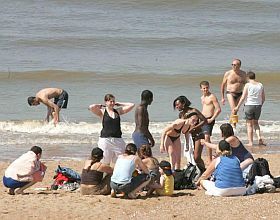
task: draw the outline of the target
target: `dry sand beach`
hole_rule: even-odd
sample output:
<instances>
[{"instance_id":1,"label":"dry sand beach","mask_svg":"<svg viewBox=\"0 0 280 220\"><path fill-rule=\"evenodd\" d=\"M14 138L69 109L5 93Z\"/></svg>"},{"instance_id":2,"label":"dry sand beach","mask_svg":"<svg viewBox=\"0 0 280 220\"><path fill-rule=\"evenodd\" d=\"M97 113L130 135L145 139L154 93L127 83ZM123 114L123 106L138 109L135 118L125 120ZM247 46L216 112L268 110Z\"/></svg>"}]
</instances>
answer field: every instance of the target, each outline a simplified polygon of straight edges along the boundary
<instances>
[{"instance_id":1,"label":"dry sand beach","mask_svg":"<svg viewBox=\"0 0 280 220\"><path fill-rule=\"evenodd\" d=\"M0 206L0 219L133 219L203 219L201 218L211 219L279 219L280 213L280 191L278 188L276 193L255 194L255 195L239 197L226 197L222 198L206 196L203 190L188 190L176 191L174 197L156 197L142 198L135 200L116 199L109 196L83 196L78 192L54 191L38 191L33 189L52 185L54 172L58 164L72 168L80 172L83 166L83 161L48 161L46 164L48 168L44 181L27 190L28 195L20 195L12 196L7 194L6 189L2 183L0 191L1 195ZM267 154L265 155L254 155L255 158L260 157L266 158L269 162L271 171L274 176L280 175L280 169L279 154ZM8 163L0 162L1 177L3 175Z\"/></svg>"}]
</instances>

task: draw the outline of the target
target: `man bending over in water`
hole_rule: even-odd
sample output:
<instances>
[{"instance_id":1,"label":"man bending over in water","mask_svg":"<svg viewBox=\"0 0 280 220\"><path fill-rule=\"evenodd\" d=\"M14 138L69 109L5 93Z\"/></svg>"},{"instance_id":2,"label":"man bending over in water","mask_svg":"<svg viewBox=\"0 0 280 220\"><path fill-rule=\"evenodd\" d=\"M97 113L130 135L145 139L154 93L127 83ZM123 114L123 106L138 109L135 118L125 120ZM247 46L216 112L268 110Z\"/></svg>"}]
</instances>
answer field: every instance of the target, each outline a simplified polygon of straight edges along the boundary
<instances>
[{"instance_id":1,"label":"man bending over in water","mask_svg":"<svg viewBox=\"0 0 280 220\"><path fill-rule=\"evenodd\" d=\"M44 89L43 89L38 92L37 93L35 97L31 96L32 97L28 97L28 104L31 106L36 106L40 104L41 103L45 104L47 107L47 112L46 121L49 121L49 116L53 117L55 126L59 121L59 112L61 108L67 108L68 100L68 93L62 89L56 88L46 88ZM54 101L50 100L54 98Z\"/></svg>"},{"instance_id":2,"label":"man bending over in water","mask_svg":"<svg viewBox=\"0 0 280 220\"><path fill-rule=\"evenodd\" d=\"M221 86L221 102L224 106L225 100L224 96L225 88L226 86L226 92L228 101L230 105L231 111L232 112L234 111L233 110L237 105L240 99L242 94L243 88L246 82L246 73L240 69L241 65L241 60L237 59L234 59L232 63L232 70L227 71L224 75L223 80ZM236 127L236 124L234 122L233 127Z\"/></svg>"}]
</instances>

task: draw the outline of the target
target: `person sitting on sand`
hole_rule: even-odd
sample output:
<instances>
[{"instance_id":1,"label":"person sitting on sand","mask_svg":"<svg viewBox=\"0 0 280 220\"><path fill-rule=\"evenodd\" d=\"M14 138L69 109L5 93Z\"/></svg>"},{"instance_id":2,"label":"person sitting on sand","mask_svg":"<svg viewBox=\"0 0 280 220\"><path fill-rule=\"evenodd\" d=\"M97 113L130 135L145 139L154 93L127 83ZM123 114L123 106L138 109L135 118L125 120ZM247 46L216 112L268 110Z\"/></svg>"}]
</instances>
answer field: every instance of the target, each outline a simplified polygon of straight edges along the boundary
<instances>
[{"instance_id":1,"label":"person sitting on sand","mask_svg":"<svg viewBox=\"0 0 280 220\"><path fill-rule=\"evenodd\" d=\"M147 167L151 174L152 173L153 173L153 177L152 177L150 182L147 186L146 188L148 192L151 193L151 191L149 192L149 189L152 188L153 184L158 184L160 181L159 162L156 158L152 156L152 151L150 145L142 145L138 150L138 155L142 160L142 161Z\"/></svg>"},{"instance_id":2,"label":"person sitting on sand","mask_svg":"<svg viewBox=\"0 0 280 220\"><path fill-rule=\"evenodd\" d=\"M33 146L28 152L23 154L17 159L10 164L6 170L3 179L3 183L8 189L9 187L8 193L12 195L19 194L24 194L24 190L30 187L36 183L42 181L46 170L46 166L39 161L41 157L42 153L42 149L37 146Z\"/></svg>"},{"instance_id":3,"label":"person sitting on sand","mask_svg":"<svg viewBox=\"0 0 280 220\"><path fill-rule=\"evenodd\" d=\"M198 180L197 186L202 186L206 190L206 194L216 196L232 196L243 195L246 193L246 189L244 180L242 176L242 171L240 167L240 162L237 157L232 155L232 149L229 143L224 140L219 141L218 150L221 156L214 159L207 168L207 169ZM207 180L213 173L214 181Z\"/></svg>"},{"instance_id":4,"label":"person sitting on sand","mask_svg":"<svg viewBox=\"0 0 280 220\"><path fill-rule=\"evenodd\" d=\"M246 177L247 172L248 173L251 166L250 166L254 161L254 159L251 153L246 149L242 143L234 134L233 128L232 128L231 124L227 123L220 125L221 134L224 139L225 140L229 143L232 149L232 155L237 157L239 160L241 169L243 172L244 177ZM204 142L205 146L214 149L218 149L218 146L219 145L206 142Z\"/></svg>"},{"instance_id":5,"label":"person sitting on sand","mask_svg":"<svg viewBox=\"0 0 280 220\"><path fill-rule=\"evenodd\" d=\"M97 147L92 150L90 159L85 161L85 163L81 176L81 186L80 190L82 195L106 195L110 194L111 189L110 186L110 182L111 174L113 173L113 169L109 166L100 162L103 157L103 150ZM108 174L103 178L104 173Z\"/></svg>"},{"instance_id":6,"label":"person sitting on sand","mask_svg":"<svg viewBox=\"0 0 280 220\"><path fill-rule=\"evenodd\" d=\"M164 160L160 162L159 167L159 171L161 175L160 178L160 183L158 187L156 187L156 194L162 196L172 196L174 191L174 178L172 174L171 165L168 161L167 161Z\"/></svg>"},{"instance_id":7,"label":"person sitting on sand","mask_svg":"<svg viewBox=\"0 0 280 220\"><path fill-rule=\"evenodd\" d=\"M111 185L112 190L110 195L115 198L117 193L122 193L127 197L132 199L137 198L136 193L146 186L150 181L149 171L146 165L144 164L139 156L136 156L137 148L135 144L131 143L126 145L125 154L119 155L114 168L113 174L111 178ZM134 175L137 168L143 172L141 173Z\"/></svg>"}]
</instances>

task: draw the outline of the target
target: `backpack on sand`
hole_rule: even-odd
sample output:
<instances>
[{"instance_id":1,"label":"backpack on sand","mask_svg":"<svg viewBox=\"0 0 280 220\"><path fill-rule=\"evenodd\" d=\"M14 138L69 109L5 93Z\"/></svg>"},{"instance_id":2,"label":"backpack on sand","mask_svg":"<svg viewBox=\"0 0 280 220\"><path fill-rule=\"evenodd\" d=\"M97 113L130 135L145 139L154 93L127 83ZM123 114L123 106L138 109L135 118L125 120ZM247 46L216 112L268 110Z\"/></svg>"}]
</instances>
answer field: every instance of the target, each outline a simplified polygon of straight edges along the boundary
<instances>
[{"instance_id":1,"label":"backpack on sand","mask_svg":"<svg viewBox=\"0 0 280 220\"><path fill-rule=\"evenodd\" d=\"M252 185L254 182L256 176L262 176L269 175L272 179L273 177L270 172L269 167L268 161L266 159L262 158L259 158L255 160L254 161L246 178L247 180L247 185Z\"/></svg>"},{"instance_id":2,"label":"backpack on sand","mask_svg":"<svg viewBox=\"0 0 280 220\"><path fill-rule=\"evenodd\" d=\"M189 164L187 168L182 170L175 170L174 174L174 189L176 190L191 189L195 189L197 188L195 183L194 183L197 178L200 174L200 171L198 167L192 164Z\"/></svg>"}]
</instances>

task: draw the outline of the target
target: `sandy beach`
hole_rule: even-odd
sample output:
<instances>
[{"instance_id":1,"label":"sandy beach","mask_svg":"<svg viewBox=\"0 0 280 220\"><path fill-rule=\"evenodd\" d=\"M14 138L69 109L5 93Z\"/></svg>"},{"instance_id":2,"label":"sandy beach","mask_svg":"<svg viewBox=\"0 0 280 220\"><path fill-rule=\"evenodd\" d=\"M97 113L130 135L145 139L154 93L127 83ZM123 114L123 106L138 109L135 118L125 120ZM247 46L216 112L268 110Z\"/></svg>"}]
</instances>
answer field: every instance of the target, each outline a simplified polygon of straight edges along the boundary
<instances>
[{"instance_id":1,"label":"sandy beach","mask_svg":"<svg viewBox=\"0 0 280 220\"><path fill-rule=\"evenodd\" d=\"M255 194L255 195L239 197L212 197L205 195L203 190L189 190L175 191L174 197L156 197L142 198L135 200L130 200L115 198L108 196L82 196L79 192L55 191L39 191L34 189L41 187L49 187L53 181L54 171L58 164L69 167L80 172L83 166L83 161L46 161L48 169L44 180L26 191L29 195L20 195L12 196L7 194L6 189L1 182L0 218L3 219L132 219L200 219L204 218L211 219L279 219L280 211L280 191L278 188L276 193ZM267 154L265 155L254 155L255 158L260 157L266 158L269 162L271 173L275 176L280 175L280 169L279 154ZM0 162L1 177L3 175L8 163Z\"/></svg>"}]
</instances>

